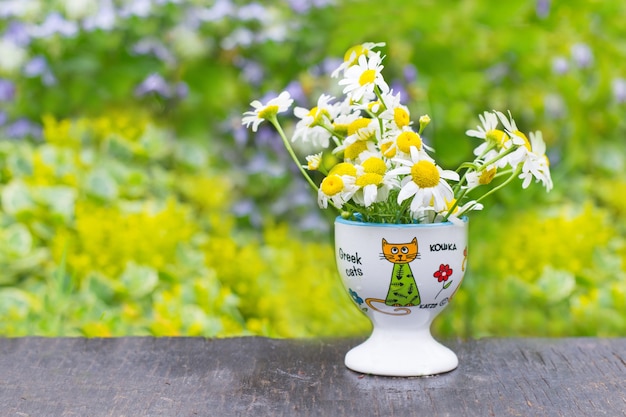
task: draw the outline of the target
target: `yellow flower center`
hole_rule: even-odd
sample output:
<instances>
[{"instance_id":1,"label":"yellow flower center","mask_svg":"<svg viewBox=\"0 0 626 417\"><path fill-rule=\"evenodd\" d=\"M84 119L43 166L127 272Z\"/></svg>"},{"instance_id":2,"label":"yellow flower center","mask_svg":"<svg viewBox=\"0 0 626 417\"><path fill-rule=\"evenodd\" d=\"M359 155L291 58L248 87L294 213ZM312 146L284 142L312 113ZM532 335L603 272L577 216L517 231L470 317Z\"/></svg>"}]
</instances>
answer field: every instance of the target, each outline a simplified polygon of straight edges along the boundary
<instances>
[{"instance_id":1,"label":"yellow flower center","mask_svg":"<svg viewBox=\"0 0 626 417\"><path fill-rule=\"evenodd\" d=\"M490 141L495 142L498 148L502 148L503 146L509 139L508 135L503 131L498 129L492 129L486 133L486 139Z\"/></svg>"},{"instance_id":2,"label":"yellow flower center","mask_svg":"<svg viewBox=\"0 0 626 417\"><path fill-rule=\"evenodd\" d=\"M421 160L412 166L411 171L412 180L421 188L430 188L434 187L439 184L440 176L438 169L432 162L425 160Z\"/></svg>"},{"instance_id":3,"label":"yellow flower center","mask_svg":"<svg viewBox=\"0 0 626 417\"><path fill-rule=\"evenodd\" d=\"M385 142L380 145L380 146L382 154L387 158L393 158L396 154L396 147L392 146L395 144L392 142Z\"/></svg>"},{"instance_id":4,"label":"yellow flower center","mask_svg":"<svg viewBox=\"0 0 626 417\"><path fill-rule=\"evenodd\" d=\"M371 157L364 161L362 165L366 173L374 173L382 176L386 173L387 167L385 163L381 158L375 157Z\"/></svg>"},{"instance_id":5,"label":"yellow flower center","mask_svg":"<svg viewBox=\"0 0 626 417\"><path fill-rule=\"evenodd\" d=\"M272 117L276 115L278 113L279 107L276 105L269 105L271 106L267 106L258 112L258 116L260 119L267 120Z\"/></svg>"},{"instance_id":6,"label":"yellow flower center","mask_svg":"<svg viewBox=\"0 0 626 417\"><path fill-rule=\"evenodd\" d=\"M529 141L525 134L521 132L518 130L514 131L515 135L523 139L524 141L524 145L527 149L528 151L532 151L530 142Z\"/></svg>"},{"instance_id":7,"label":"yellow flower center","mask_svg":"<svg viewBox=\"0 0 626 417\"><path fill-rule=\"evenodd\" d=\"M346 62L350 61L352 53L353 53L354 51L355 55L353 62L352 60L350 65L357 60L358 60L359 56L363 55L363 54L367 53L367 49L366 49L361 45L357 45L352 47L347 50L344 56L344 62Z\"/></svg>"},{"instance_id":8,"label":"yellow flower center","mask_svg":"<svg viewBox=\"0 0 626 417\"><path fill-rule=\"evenodd\" d=\"M495 166L493 168L482 172L479 178L479 184L484 185L491 183L495 176L497 170Z\"/></svg>"},{"instance_id":9,"label":"yellow flower center","mask_svg":"<svg viewBox=\"0 0 626 417\"><path fill-rule=\"evenodd\" d=\"M328 111L326 109L322 109L320 110L317 106L312 108L308 114L308 116L313 117L313 120L310 125L311 127L319 125L321 125L323 117L328 115Z\"/></svg>"},{"instance_id":10,"label":"yellow flower center","mask_svg":"<svg viewBox=\"0 0 626 417\"><path fill-rule=\"evenodd\" d=\"M363 141L358 141L346 147L344 154L345 159L352 160L357 158L361 153L367 149L367 143Z\"/></svg>"},{"instance_id":11,"label":"yellow flower center","mask_svg":"<svg viewBox=\"0 0 626 417\"><path fill-rule=\"evenodd\" d=\"M371 69L368 69L363 72L359 78L359 83L362 87L363 86L374 82L376 75L376 71Z\"/></svg>"},{"instance_id":12,"label":"yellow flower center","mask_svg":"<svg viewBox=\"0 0 626 417\"><path fill-rule=\"evenodd\" d=\"M357 178L355 184L360 187L364 187L368 185L378 185L382 183L383 176L376 173L366 173L361 176Z\"/></svg>"},{"instance_id":13,"label":"yellow flower center","mask_svg":"<svg viewBox=\"0 0 626 417\"><path fill-rule=\"evenodd\" d=\"M349 124L348 127L347 131L348 135L352 135L356 133L358 130L366 127L370 124L371 120L372 119L366 118L358 118Z\"/></svg>"},{"instance_id":14,"label":"yellow flower center","mask_svg":"<svg viewBox=\"0 0 626 417\"><path fill-rule=\"evenodd\" d=\"M320 154L307 156L306 158L307 162L307 169L311 171L313 171L318 170L321 163L322 157L321 152Z\"/></svg>"},{"instance_id":15,"label":"yellow flower center","mask_svg":"<svg viewBox=\"0 0 626 417\"><path fill-rule=\"evenodd\" d=\"M401 151L406 153L410 153L410 147L415 146L419 151L422 146L422 141L420 136L416 132L410 131L405 131L400 134L397 139L397 146Z\"/></svg>"},{"instance_id":16,"label":"yellow flower center","mask_svg":"<svg viewBox=\"0 0 626 417\"><path fill-rule=\"evenodd\" d=\"M402 108L397 106L394 110L394 120L399 129L409 125L410 121L410 117L408 112Z\"/></svg>"},{"instance_id":17,"label":"yellow flower center","mask_svg":"<svg viewBox=\"0 0 626 417\"><path fill-rule=\"evenodd\" d=\"M331 197L335 195L343 190L344 185L343 181L339 175L332 174L326 177L322 182L320 186L321 191L326 195Z\"/></svg>"},{"instance_id":18,"label":"yellow flower center","mask_svg":"<svg viewBox=\"0 0 626 417\"><path fill-rule=\"evenodd\" d=\"M341 162L336 165L330 170L329 175L347 175L355 177L357 173L356 168L355 166L350 163L345 162Z\"/></svg>"}]
</instances>

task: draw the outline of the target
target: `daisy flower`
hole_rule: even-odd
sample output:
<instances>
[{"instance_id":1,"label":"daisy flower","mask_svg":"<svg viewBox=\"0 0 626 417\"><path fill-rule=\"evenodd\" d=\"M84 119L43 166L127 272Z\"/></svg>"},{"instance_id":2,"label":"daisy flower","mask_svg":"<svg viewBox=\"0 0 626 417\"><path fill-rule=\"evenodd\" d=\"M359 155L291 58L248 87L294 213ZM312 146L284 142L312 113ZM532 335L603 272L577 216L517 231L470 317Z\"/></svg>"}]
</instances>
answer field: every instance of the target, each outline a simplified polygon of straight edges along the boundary
<instances>
[{"instance_id":1,"label":"daisy flower","mask_svg":"<svg viewBox=\"0 0 626 417\"><path fill-rule=\"evenodd\" d=\"M357 167L357 175L355 184L359 189L354 196L354 200L359 204L369 208L373 203L384 201L388 198L390 190L399 186L396 176L388 174L388 165L378 154L367 152L362 153L360 158L362 161Z\"/></svg>"},{"instance_id":2,"label":"daisy flower","mask_svg":"<svg viewBox=\"0 0 626 417\"><path fill-rule=\"evenodd\" d=\"M355 185L355 177L350 175L341 175L337 173L329 173L329 175L323 179L318 190L318 204L320 208L327 208L329 200L335 208L340 209L345 203L351 199L358 189Z\"/></svg>"},{"instance_id":3,"label":"daisy flower","mask_svg":"<svg viewBox=\"0 0 626 417\"><path fill-rule=\"evenodd\" d=\"M257 100L252 101L250 104L254 109L254 111L248 111L243 114L242 124L248 127L252 124L252 131L256 132L261 122L268 119L270 121L274 119L278 113L285 112L291 107L293 100L288 92L284 91L277 97L270 100L265 104L263 104Z\"/></svg>"},{"instance_id":4,"label":"daisy flower","mask_svg":"<svg viewBox=\"0 0 626 417\"><path fill-rule=\"evenodd\" d=\"M392 126L398 129L402 129L412 124L408 107L402 104L400 100L400 93L394 96L392 91L383 97L383 101L387 108L379 115L380 119L392 122Z\"/></svg>"},{"instance_id":5,"label":"daisy flower","mask_svg":"<svg viewBox=\"0 0 626 417\"><path fill-rule=\"evenodd\" d=\"M467 189L471 190L481 185L486 185L491 183L495 177L497 171L497 167L493 165L490 165L479 171L468 171L465 176L466 184Z\"/></svg>"},{"instance_id":6,"label":"daisy flower","mask_svg":"<svg viewBox=\"0 0 626 417\"><path fill-rule=\"evenodd\" d=\"M466 131L467 136L479 138L484 140L484 142L474 149L474 154L488 160L494 159L498 155L498 151L504 148L504 143L509 140L508 135L502 130L498 129L499 124L498 117L494 112L484 112L479 118L481 125L477 126L477 129L471 129Z\"/></svg>"},{"instance_id":7,"label":"daisy flower","mask_svg":"<svg viewBox=\"0 0 626 417\"><path fill-rule=\"evenodd\" d=\"M368 56L363 55L359 56L357 64L350 67L345 71L343 79L338 82L339 86L344 85L343 93L348 95L354 101L358 102L365 96L369 94L373 94L375 87L379 88L383 94L389 93L389 88L381 73L383 68L382 59L379 52Z\"/></svg>"},{"instance_id":8,"label":"daisy flower","mask_svg":"<svg viewBox=\"0 0 626 417\"><path fill-rule=\"evenodd\" d=\"M530 139L532 151L528 153L528 158L525 159L522 165L522 172L518 177L523 180L522 187L526 189L534 178L537 181L542 182L547 191L551 190L553 186L549 166L549 160L545 154L546 148L541 132L530 132Z\"/></svg>"},{"instance_id":9,"label":"daisy flower","mask_svg":"<svg viewBox=\"0 0 626 417\"><path fill-rule=\"evenodd\" d=\"M343 153L346 160L355 160L364 150L375 151L375 143L380 135L380 126L376 119L360 117L352 121L347 127L347 136L341 145L337 146L332 152L338 154Z\"/></svg>"},{"instance_id":10,"label":"daisy flower","mask_svg":"<svg viewBox=\"0 0 626 417\"><path fill-rule=\"evenodd\" d=\"M417 149L413 147L411 150L411 159L407 161L403 159L396 159L402 166L391 171L390 174L397 175L407 175L402 179L401 188L397 198L397 203L401 204L407 199L412 198L410 209L413 213L419 212L422 208L432 206L436 212L441 212L447 208L446 201L452 201L454 193L452 189L446 180L458 181L459 177L456 172L448 170L443 170L432 161L421 158Z\"/></svg>"},{"instance_id":11,"label":"daisy flower","mask_svg":"<svg viewBox=\"0 0 626 417\"><path fill-rule=\"evenodd\" d=\"M322 160L323 152L319 152L319 153L311 155L305 157L307 163L308 164L303 167L311 171L315 171L318 170L322 162Z\"/></svg>"},{"instance_id":12,"label":"daisy flower","mask_svg":"<svg viewBox=\"0 0 626 417\"><path fill-rule=\"evenodd\" d=\"M363 55L367 56L372 53L374 48L382 47L385 46L385 43L377 43L367 42L362 44L354 46L347 50L344 56L344 61L331 75L332 78L337 78L341 72L345 70L356 63L359 58Z\"/></svg>"},{"instance_id":13,"label":"daisy flower","mask_svg":"<svg viewBox=\"0 0 626 417\"><path fill-rule=\"evenodd\" d=\"M314 146L318 147L327 148L332 134L325 126L329 126L333 116L336 111L334 107L330 105L330 101L334 99L332 96L322 94L319 98L316 106L309 110L301 107L294 108L294 115L301 119L296 125L294 133L292 137L292 141L301 140L304 142L312 142Z\"/></svg>"}]
</instances>

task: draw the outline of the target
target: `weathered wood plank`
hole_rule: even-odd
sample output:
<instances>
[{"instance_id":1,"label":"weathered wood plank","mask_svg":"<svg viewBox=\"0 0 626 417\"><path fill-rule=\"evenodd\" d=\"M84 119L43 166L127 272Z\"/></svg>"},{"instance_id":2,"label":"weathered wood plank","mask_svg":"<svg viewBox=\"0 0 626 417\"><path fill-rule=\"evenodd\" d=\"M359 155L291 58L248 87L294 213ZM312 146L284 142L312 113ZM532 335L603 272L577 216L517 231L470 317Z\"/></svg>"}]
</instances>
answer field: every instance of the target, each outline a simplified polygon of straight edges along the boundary
<instances>
[{"instance_id":1,"label":"weathered wood plank","mask_svg":"<svg viewBox=\"0 0 626 417\"><path fill-rule=\"evenodd\" d=\"M216 340L193 338L50 339L40 338L0 339L0 415L13 416L360 416L626 416L626 339L489 339L447 343L459 354L460 368L448 374L423 378L392 378L361 375L343 367L343 356L355 340L276 340L261 338L240 338Z\"/></svg>"}]
</instances>

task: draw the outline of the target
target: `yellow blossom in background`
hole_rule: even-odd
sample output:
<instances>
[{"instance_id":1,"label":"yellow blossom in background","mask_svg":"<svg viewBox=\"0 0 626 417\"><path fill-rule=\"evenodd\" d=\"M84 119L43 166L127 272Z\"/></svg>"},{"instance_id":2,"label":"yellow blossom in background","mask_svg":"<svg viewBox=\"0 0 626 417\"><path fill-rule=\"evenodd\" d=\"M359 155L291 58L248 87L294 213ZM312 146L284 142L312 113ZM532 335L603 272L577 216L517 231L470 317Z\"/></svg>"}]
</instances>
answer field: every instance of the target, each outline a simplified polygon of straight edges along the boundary
<instances>
[{"instance_id":1,"label":"yellow blossom in background","mask_svg":"<svg viewBox=\"0 0 626 417\"><path fill-rule=\"evenodd\" d=\"M67 119L61 120L57 120L53 115L45 115L42 117L43 127L43 137L46 142L57 146L74 148L76 149L80 147L80 139L71 132L72 124L71 120Z\"/></svg>"},{"instance_id":2,"label":"yellow blossom in background","mask_svg":"<svg viewBox=\"0 0 626 417\"><path fill-rule=\"evenodd\" d=\"M100 271L109 277L116 277L123 271L127 263L132 260L140 264L151 266L158 270L164 268L175 260L177 244L187 242L194 233L195 227L185 209L170 199L163 207L147 204L134 213L123 213L119 209L83 203L77 205L75 223L76 236L68 242L64 239L60 242L53 240L53 247L58 259L68 245L67 258L68 264L81 276L93 270Z\"/></svg>"}]
</instances>

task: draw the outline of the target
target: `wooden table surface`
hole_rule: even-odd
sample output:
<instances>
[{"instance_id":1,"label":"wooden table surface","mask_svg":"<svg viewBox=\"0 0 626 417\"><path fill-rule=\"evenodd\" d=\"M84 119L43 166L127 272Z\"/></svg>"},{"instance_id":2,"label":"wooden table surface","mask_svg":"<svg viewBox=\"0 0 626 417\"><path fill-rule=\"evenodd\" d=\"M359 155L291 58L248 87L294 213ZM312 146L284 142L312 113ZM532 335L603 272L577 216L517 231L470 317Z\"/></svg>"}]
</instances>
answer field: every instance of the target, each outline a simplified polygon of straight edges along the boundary
<instances>
[{"instance_id":1,"label":"wooden table surface","mask_svg":"<svg viewBox=\"0 0 626 417\"><path fill-rule=\"evenodd\" d=\"M446 342L459 356L460 367L445 375L417 378L394 378L365 375L344 368L343 355L357 340L278 340L254 337L225 339L181 338L124 338L98 339L30 338L0 339L0 416L220 416L497 416L626 416L626 339L484 339Z\"/></svg>"}]
</instances>

